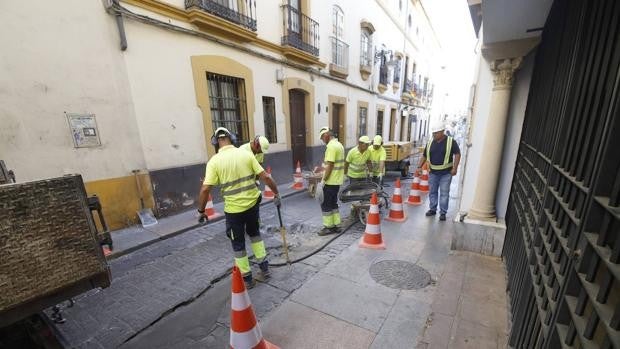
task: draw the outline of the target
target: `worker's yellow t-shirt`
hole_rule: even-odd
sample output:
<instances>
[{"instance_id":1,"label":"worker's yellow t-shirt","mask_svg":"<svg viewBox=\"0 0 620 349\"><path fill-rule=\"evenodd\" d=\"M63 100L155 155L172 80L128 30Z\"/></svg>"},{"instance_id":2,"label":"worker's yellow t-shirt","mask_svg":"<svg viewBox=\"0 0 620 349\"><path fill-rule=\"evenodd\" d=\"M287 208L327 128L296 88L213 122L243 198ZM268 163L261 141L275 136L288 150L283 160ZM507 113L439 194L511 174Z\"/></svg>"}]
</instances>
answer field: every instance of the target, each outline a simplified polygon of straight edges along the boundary
<instances>
[{"instance_id":1,"label":"worker's yellow t-shirt","mask_svg":"<svg viewBox=\"0 0 620 349\"><path fill-rule=\"evenodd\" d=\"M329 177L325 182L325 184L332 185L341 185L344 181L344 147L338 140L334 138L327 145L325 153L324 161L325 163L330 162L334 163L331 173Z\"/></svg>"},{"instance_id":2,"label":"worker's yellow t-shirt","mask_svg":"<svg viewBox=\"0 0 620 349\"><path fill-rule=\"evenodd\" d=\"M207 163L205 177L203 184L215 186L220 186L221 194L224 199L225 205L223 210L227 213L238 213L246 211L255 205L260 194L260 192L255 183L255 176L264 171L261 166L253 155L245 150L229 145L221 148Z\"/></svg>"},{"instance_id":3,"label":"worker's yellow t-shirt","mask_svg":"<svg viewBox=\"0 0 620 349\"><path fill-rule=\"evenodd\" d=\"M347 175L352 178L366 178L366 173L368 168L367 163L370 157L370 154L368 150L364 151L363 153L359 151L358 147L356 146L349 151L346 158L346 162L348 163L348 171Z\"/></svg>"},{"instance_id":4,"label":"worker's yellow t-shirt","mask_svg":"<svg viewBox=\"0 0 620 349\"><path fill-rule=\"evenodd\" d=\"M370 154L370 162L371 160L373 170L372 173L373 176L377 176L384 175L385 171L385 166L383 170L384 171L380 171L380 161L385 161L387 157L385 148L381 145L376 151L372 145L368 150Z\"/></svg>"},{"instance_id":5,"label":"worker's yellow t-shirt","mask_svg":"<svg viewBox=\"0 0 620 349\"><path fill-rule=\"evenodd\" d=\"M240 146L239 148L248 151L253 154L257 161L262 165L264 161L264 153L262 153L254 154L251 148L251 146L249 142Z\"/></svg>"}]
</instances>

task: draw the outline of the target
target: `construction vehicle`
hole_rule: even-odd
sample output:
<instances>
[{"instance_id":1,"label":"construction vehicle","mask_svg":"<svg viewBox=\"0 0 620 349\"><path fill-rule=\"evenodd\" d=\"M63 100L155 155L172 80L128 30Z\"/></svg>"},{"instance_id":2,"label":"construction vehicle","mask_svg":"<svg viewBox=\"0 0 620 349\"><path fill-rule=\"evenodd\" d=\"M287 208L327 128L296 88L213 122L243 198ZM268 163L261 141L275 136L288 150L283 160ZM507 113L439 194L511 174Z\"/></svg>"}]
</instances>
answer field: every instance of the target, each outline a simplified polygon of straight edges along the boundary
<instances>
[{"instance_id":1,"label":"construction vehicle","mask_svg":"<svg viewBox=\"0 0 620 349\"><path fill-rule=\"evenodd\" d=\"M403 177L407 177L409 174L410 161L410 157L412 154L413 145L411 142L397 141L384 142L383 146L386 151L386 156L385 167L386 171L399 171Z\"/></svg>"},{"instance_id":2,"label":"construction vehicle","mask_svg":"<svg viewBox=\"0 0 620 349\"><path fill-rule=\"evenodd\" d=\"M0 348L62 348L62 341L55 335L54 324L64 322L61 311L64 306L73 306L73 297L95 288L104 288L110 286L110 271L101 247L102 242L111 245L108 234L102 239L97 232L91 209L101 208L96 198L87 198L81 175L71 175L62 177L29 182L0 184L0 263Z\"/></svg>"}]
</instances>

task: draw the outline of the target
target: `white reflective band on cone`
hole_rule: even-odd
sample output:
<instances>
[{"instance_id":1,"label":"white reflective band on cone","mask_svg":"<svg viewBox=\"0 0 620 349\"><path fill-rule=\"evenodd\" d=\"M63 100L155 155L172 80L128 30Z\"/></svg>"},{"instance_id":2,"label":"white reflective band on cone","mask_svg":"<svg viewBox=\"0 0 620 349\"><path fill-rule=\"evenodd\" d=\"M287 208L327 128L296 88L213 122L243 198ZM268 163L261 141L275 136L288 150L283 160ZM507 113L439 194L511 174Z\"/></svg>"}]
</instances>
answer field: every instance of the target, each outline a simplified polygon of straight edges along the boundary
<instances>
[{"instance_id":1,"label":"white reflective band on cone","mask_svg":"<svg viewBox=\"0 0 620 349\"><path fill-rule=\"evenodd\" d=\"M403 205L400 203L393 203L392 206L392 211L403 211Z\"/></svg>"},{"instance_id":2,"label":"white reflective band on cone","mask_svg":"<svg viewBox=\"0 0 620 349\"><path fill-rule=\"evenodd\" d=\"M231 309L234 311L242 311L248 308L251 304L247 291L245 291L241 293L233 293L231 297Z\"/></svg>"},{"instance_id":3,"label":"white reflective band on cone","mask_svg":"<svg viewBox=\"0 0 620 349\"><path fill-rule=\"evenodd\" d=\"M367 224L366 228L365 233L374 235L379 234L380 234L380 226L378 225L371 224Z\"/></svg>"},{"instance_id":4,"label":"white reflective band on cone","mask_svg":"<svg viewBox=\"0 0 620 349\"><path fill-rule=\"evenodd\" d=\"M377 214L379 213L379 209L377 205L371 205L369 210L369 214Z\"/></svg>"},{"instance_id":5,"label":"white reflective band on cone","mask_svg":"<svg viewBox=\"0 0 620 349\"><path fill-rule=\"evenodd\" d=\"M410 190L410 196L419 196L419 190L415 189L411 189L413 190Z\"/></svg>"},{"instance_id":6,"label":"white reflective band on cone","mask_svg":"<svg viewBox=\"0 0 620 349\"><path fill-rule=\"evenodd\" d=\"M262 334L259 327L257 323L253 329L249 331L240 333L238 332L231 332L230 344L231 348L239 349L252 348L259 344L262 339Z\"/></svg>"},{"instance_id":7,"label":"white reflective band on cone","mask_svg":"<svg viewBox=\"0 0 620 349\"><path fill-rule=\"evenodd\" d=\"M394 191L394 195L401 195L401 188L395 188Z\"/></svg>"}]
</instances>

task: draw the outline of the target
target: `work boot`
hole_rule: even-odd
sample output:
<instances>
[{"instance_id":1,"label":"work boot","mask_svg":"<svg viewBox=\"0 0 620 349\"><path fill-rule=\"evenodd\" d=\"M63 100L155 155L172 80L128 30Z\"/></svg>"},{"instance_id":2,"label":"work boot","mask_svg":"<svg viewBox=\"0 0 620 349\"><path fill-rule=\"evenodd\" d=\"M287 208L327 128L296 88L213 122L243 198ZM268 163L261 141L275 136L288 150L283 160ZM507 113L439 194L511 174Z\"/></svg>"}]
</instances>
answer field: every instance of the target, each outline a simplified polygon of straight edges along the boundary
<instances>
[{"instance_id":1,"label":"work boot","mask_svg":"<svg viewBox=\"0 0 620 349\"><path fill-rule=\"evenodd\" d=\"M256 283L257 282L253 279L252 274L247 274L249 275L243 276L243 278L245 286L246 289L250 289L254 287Z\"/></svg>"},{"instance_id":2,"label":"work boot","mask_svg":"<svg viewBox=\"0 0 620 349\"><path fill-rule=\"evenodd\" d=\"M324 228L320 231L318 233L319 236L323 236L328 235L333 233L333 227L322 227Z\"/></svg>"},{"instance_id":3,"label":"work boot","mask_svg":"<svg viewBox=\"0 0 620 349\"><path fill-rule=\"evenodd\" d=\"M269 278L271 273L270 273L268 261L267 262L266 260L260 263L259 264L260 269L263 277L265 279Z\"/></svg>"},{"instance_id":4,"label":"work boot","mask_svg":"<svg viewBox=\"0 0 620 349\"><path fill-rule=\"evenodd\" d=\"M439 217L440 222L441 221L445 221L446 219L446 214L442 213L441 213Z\"/></svg>"},{"instance_id":5,"label":"work boot","mask_svg":"<svg viewBox=\"0 0 620 349\"><path fill-rule=\"evenodd\" d=\"M341 227L335 226L331 228L331 233L336 234L341 233L342 231Z\"/></svg>"},{"instance_id":6,"label":"work boot","mask_svg":"<svg viewBox=\"0 0 620 349\"><path fill-rule=\"evenodd\" d=\"M429 210L424 214L428 217L436 215L436 211L434 210Z\"/></svg>"}]
</instances>

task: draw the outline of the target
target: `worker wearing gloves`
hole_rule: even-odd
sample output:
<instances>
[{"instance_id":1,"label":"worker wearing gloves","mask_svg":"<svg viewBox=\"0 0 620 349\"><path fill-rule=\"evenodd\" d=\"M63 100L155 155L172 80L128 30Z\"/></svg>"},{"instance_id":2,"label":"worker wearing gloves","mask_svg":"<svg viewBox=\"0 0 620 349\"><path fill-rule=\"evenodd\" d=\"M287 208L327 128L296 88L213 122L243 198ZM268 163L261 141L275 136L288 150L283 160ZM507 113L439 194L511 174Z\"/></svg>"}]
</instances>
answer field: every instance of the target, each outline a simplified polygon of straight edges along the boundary
<instances>
[{"instance_id":1,"label":"worker wearing gloves","mask_svg":"<svg viewBox=\"0 0 620 349\"><path fill-rule=\"evenodd\" d=\"M383 177L385 173L385 162L387 157L385 148L383 146L383 141L381 135L376 135L373 140L373 143L369 150L370 155L370 159L372 166L372 181L380 185L383 185Z\"/></svg>"},{"instance_id":2,"label":"worker wearing gloves","mask_svg":"<svg viewBox=\"0 0 620 349\"><path fill-rule=\"evenodd\" d=\"M369 177L372 170L368 148L371 142L368 136L361 136L358 140L358 145L349 151L346 157L344 167L344 173L349 179L351 183L365 180Z\"/></svg>"},{"instance_id":3,"label":"worker wearing gloves","mask_svg":"<svg viewBox=\"0 0 620 349\"><path fill-rule=\"evenodd\" d=\"M257 161L262 165L264 161L264 154L268 153L269 145L269 141L266 137L262 136L256 136L252 141L247 143L243 144L240 148L253 153Z\"/></svg>"},{"instance_id":4,"label":"worker wearing gloves","mask_svg":"<svg viewBox=\"0 0 620 349\"><path fill-rule=\"evenodd\" d=\"M326 146L324 159L325 169L323 177L316 190L321 192L318 196L321 203L322 216L323 220L323 229L317 234L321 236L340 232L341 217L338 208L338 192L344 180L344 147L333 135L328 127L322 127L319 132L320 138Z\"/></svg>"},{"instance_id":5,"label":"worker wearing gloves","mask_svg":"<svg viewBox=\"0 0 620 349\"><path fill-rule=\"evenodd\" d=\"M231 241L234 254L235 265L240 269L247 287L251 289L255 285L245 246L245 233L249 235L253 252L264 278L269 275L269 270L265 247L259 231L258 214L258 209L261 199L261 194L254 182L256 176L272 189L275 195L274 204L279 208L281 204L277 185L265 172L254 156L245 150L234 147L235 136L225 128L219 127L214 133L211 139L211 144L216 148L216 154L207 162L205 178L199 196L198 211L201 215L200 222L206 222L205 208L212 186L220 186L220 191L225 203L224 209L226 222L226 232Z\"/></svg>"}]
</instances>

